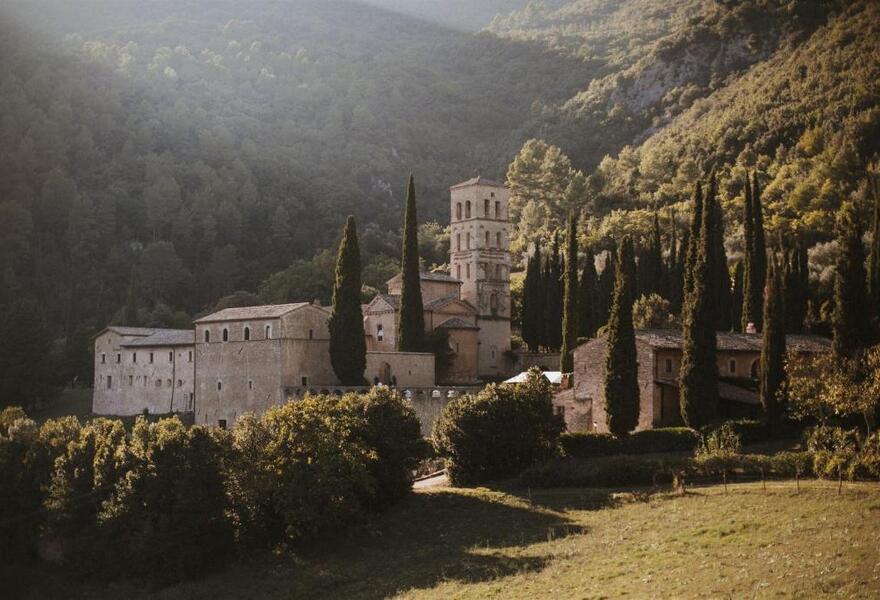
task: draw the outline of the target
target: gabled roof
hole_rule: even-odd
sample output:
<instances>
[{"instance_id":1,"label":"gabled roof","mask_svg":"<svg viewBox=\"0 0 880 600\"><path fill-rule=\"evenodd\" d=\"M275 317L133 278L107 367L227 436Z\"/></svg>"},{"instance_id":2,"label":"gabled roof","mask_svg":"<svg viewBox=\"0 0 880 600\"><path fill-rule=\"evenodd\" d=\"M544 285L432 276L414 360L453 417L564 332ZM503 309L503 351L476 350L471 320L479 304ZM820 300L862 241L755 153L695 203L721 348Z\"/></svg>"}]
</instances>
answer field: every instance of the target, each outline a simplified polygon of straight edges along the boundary
<instances>
[{"instance_id":1,"label":"gabled roof","mask_svg":"<svg viewBox=\"0 0 880 600\"><path fill-rule=\"evenodd\" d=\"M459 279L453 277L446 273L438 272L420 271L420 280L429 281L444 282L462 284L463 282ZM386 284L390 284L401 279L401 274L398 273L387 281Z\"/></svg>"},{"instance_id":2,"label":"gabled roof","mask_svg":"<svg viewBox=\"0 0 880 600\"><path fill-rule=\"evenodd\" d=\"M479 330L479 327L470 323L465 320L458 317L454 317L445 321L438 326L438 328L453 329L470 329Z\"/></svg>"},{"instance_id":3,"label":"gabled roof","mask_svg":"<svg viewBox=\"0 0 880 600\"><path fill-rule=\"evenodd\" d=\"M721 351L739 351L760 352L762 347L762 336L758 334L719 332L716 334L717 344L717 349ZM682 345L682 336L680 331L674 330L636 330L635 334L637 340L659 349L680 349ZM787 349L803 352L824 352L830 350L830 339L821 336L804 334L787 334L786 339Z\"/></svg>"},{"instance_id":4,"label":"gabled roof","mask_svg":"<svg viewBox=\"0 0 880 600\"><path fill-rule=\"evenodd\" d=\"M163 330L157 331L151 335L143 337L121 344L124 347L149 347L172 346L189 346L194 344L194 330Z\"/></svg>"},{"instance_id":5,"label":"gabled roof","mask_svg":"<svg viewBox=\"0 0 880 600\"><path fill-rule=\"evenodd\" d=\"M189 331L164 328L146 327L137 327L114 325L109 325L100 331L91 338L94 339L102 335L106 332L110 331L122 336L129 337L144 337L151 336L160 332L166 332Z\"/></svg>"},{"instance_id":6,"label":"gabled roof","mask_svg":"<svg viewBox=\"0 0 880 600\"><path fill-rule=\"evenodd\" d=\"M497 187L505 188L503 183L478 176L454 185L449 188L450 190L460 188L477 185Z\"/></svg>"},{"instance_id":7,"label":"gabled roof","mask_svg":"<svg viewBox=\"0 0 880 600\"><path fill-rule=\"evenodd\" d=\"M321 307L313 305L307 302L286 304L258 306L249 307L227 308L200 318L194 321L194 323L200 323L224 321L238 321L256 319L261 319L278 318L298 309L309 306L313 306L321 310L326 310Z\"/></svg>"},{"instance_id":8,"label":"gabled roof","mask_svg":"<svg viewBox=\"0 0 880 600\"><path fill-rule=\"evenodd\" d=\"M400 299L399 295L390 294L378 293L371 301L364 310L365 313L375 305L380 300L391 306L392 309L397 310L399 307Z\"/></svg>"},{"instance_id":9,"label":"gabled roof","mask_svg":"<svg viewBox=\"0 0 880 600\"><path fill-rule=\"evenodd\" d=\"M477 312L470 303L465 300L452 296L445 297L434 299L424 303L424 309L428 311L438 311L444 307L454 303L458 303L463 305L475 312Z\"/></svg>"}]
</instances>

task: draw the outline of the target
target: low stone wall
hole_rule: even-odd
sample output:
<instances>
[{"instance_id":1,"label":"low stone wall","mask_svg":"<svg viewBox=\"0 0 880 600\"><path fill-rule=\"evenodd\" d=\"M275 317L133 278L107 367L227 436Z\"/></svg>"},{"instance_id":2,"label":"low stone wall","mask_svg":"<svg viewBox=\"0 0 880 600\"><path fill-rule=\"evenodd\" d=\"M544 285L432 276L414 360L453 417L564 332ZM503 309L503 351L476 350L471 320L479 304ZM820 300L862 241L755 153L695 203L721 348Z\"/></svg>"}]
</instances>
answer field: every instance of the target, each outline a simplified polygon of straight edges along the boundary
<instances>
[{"instance_id":1,"label":"low stone wall","mask_svg":"<svg viewBox=\"0 0 880 600\"><path fill-rule=\"evenodd\" d=\"M515 354L517 356L515 369L517 373L525 371L534 366L538 367L544 371L558 371L560 364L560 353L549 353L520 351Z\"/></svg>"},{"instance_id":2,"label":"low stone wall","mask_svg":"<svg viewBox=\"0 0 880 600\"><path fill-rule=\"evenodd\" d=\"M483 386L431 386L429 387L400 387L396 388L403 396L411 401L421 424L421 431L423 436L430 437L434 425L442 410L451 400L465 394L479 392ZM361 393L367 392L371 388L365 387L333 386L318 386L305 388L295 388L287 390L287 400L295 400L309 394L343 395L350 392Z\"/></svg>"}]
</instances>

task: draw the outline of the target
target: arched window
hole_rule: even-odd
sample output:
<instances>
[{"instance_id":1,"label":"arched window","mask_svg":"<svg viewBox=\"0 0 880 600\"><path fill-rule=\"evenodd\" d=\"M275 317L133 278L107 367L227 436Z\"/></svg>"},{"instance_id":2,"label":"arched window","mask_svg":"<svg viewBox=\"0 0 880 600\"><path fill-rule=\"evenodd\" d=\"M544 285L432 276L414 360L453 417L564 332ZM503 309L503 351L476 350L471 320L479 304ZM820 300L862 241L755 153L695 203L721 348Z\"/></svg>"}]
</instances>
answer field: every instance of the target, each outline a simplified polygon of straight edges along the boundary
<instances>
[{"instance_id":1,"label":"arched window","mask_svg":"<svg viewBox=\"0 0 880 600\"><path fill-rule=\"evenodd\" d=\"M471 218L471 202L467 201L465 205L465 218L468 218L467 219Z\"/></svg>"},{"instance_id":2,"label":"arched window","mask_svg":"<svg viewBox=\"0 0 880 600\"><path fill-rule=\"evenodd\" d=\"M456 219L461 221L462 217L462 206L460 202L456 204Z\"/></svg>"},{"instance_id":3,"label":"arched window","mask_svg":"<svg viewBox=\"0 0 880 600\"><path fill-rule=\"evenodd\" d=\"M495 218L500 220L501 216L500 201L496 200L495 203Z\"/></svg>"},{"instance_id":4,"label":"arched window","mask_svg":"<svg viewBox=\"0 0 880 600\"><path fill-rule=\"evenodd\" d=\"M227 342L229 337L227 328L224 328L222 332L222 340L223 342Z\"/></svg>"},{"instance_id":5,"label":"arched window","mask_svg":"<svg viewBox=\"0 0 880 600\"><path fill-rule=\"evenodd\" d=\"M487 198L485 199L484 200L484 216L488 218L490 215L490 202L488 198Z\"/></svg>"},{"instance_id":6,"label":"arched window","mask_svg":"<svg viewBox=\"0 0 880 600\"><path fill-rule=\"evenodd\" d=\"M501 247L502 249L502 233L497 231L496 236L496 247L500 249Z\"/></svg>"},{"instance_id":7,"label":"arched window","mask_svg":"<svg viewBox=\"0 0 880 600\"><path fill-rule=\"evenodd\" d=\"M461 278L461 266L462 265L458 264L456 266L456 278L460 280Z\"/></svg>"},{"instance_id":8,"label":"arched window","mask_svg":"<svg viewBox=\"0 0 880 600\"><path fill-rule=\"evenodd\" d=\"M466 237L466 247L468 250L471 249L471 233L469 232L467 232Z\"/></svg>"},{"instance_id":9,"label":"arched window","mask_svg":"<svg viewBox=\"0 0 880 600\"><path fill-rule=\"evenodd\" d=\"M461 251L461 236L460 234L456 234L456 249L457 251Z\"/></svg>"},{"instance_id":10,"label":"arched window","mask_svg":"<svg viewBox=\"0 0 880 600\"><path fill-rule=\"evenodd\" d=\"M308 333L310 341L311 340L314 339L314 331L311 329L310 328Z\"/></svg>"},{"instance_id":11,"label":"arched window","mask_svg":"<svg viewBox=\"0 0 880 600\"><path fill-rule=\"evenodd\" d=\"M384 331L383 326L381 323L377 325L377 340L379 341L383 341L384 339Z\"/></svg>"},{"instance_id":12,"label":"arched window","mask_svg":"<svg viewBox=\"0 0 880 600\"><path fill-rule=\"evenodd\" d=\"M245 327L244 330L244 339L245 341L249 341L250 339L250 329L249 327Z\"/></svg>"},{"instance_id":13,"label":"arched window","mask_svg":"<svg viewBox=\"0 0 880 600\"><path fill-rule=\"evenodd\" d=\"M271 325L266 325L265 328L265 338L267 339L271 339Z\"/></svg>"},{"instance_id":14,"label":"arched window","mask_svg":"<svg viewBox=\"0 0 880 600\"><path fill-rule=\"evenodd\" d=\"M222 382L218 380L217 383L217 389L218 391L222 391Z\"/></svg>"},{"instance_id":15,"label":"arched window","mask_svg":"<svg viewBox=\"0 0 880 600\"><path fill-rule=\"evenodd\" d=\"M486 231L485 234L485 247L487 247L487 249L490 245L490 232Z\"/></svg>"},{"instance_id":16,"label":"arched window","mask_svg":"<svg viewBox=\"0 0 880 600\"><path fill-rule=\"evenodd\" d=\"M205 343L209 343L210 341L210 330L206 329L204 332L204 339Z\"/></svg>"},{"instance_id":17,"label":"arched window","mask_svg":"<svg viewBox=\"0 0 880 600\"><path fill-rule=\"evenodd\" d=\"M471 276L470 271L471 271L469 262L466 265L466 278L469 280Z\"/></svg>"}]
</instances>

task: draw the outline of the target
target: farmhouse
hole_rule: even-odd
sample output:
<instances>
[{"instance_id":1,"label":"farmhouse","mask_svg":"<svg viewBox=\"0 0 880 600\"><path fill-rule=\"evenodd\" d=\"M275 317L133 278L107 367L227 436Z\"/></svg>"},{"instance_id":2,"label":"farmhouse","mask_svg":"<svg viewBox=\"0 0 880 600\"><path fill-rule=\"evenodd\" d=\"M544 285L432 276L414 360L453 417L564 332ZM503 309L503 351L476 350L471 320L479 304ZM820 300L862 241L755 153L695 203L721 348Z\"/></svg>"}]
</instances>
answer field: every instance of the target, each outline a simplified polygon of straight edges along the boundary
<instances>
[{"instance_id":1,"label":"farmhouse","mask_svg":"<svg viewBox=\"0 0 880 600\"><path fill-rule=\"evenodd\" d=\"M682 425L679 403L678 375L681 362L682 344L680 332L671 330L636 330L636 338L638 383L640 392L639 430ZM726 417L754 417L761 413L760 401L756 392L761 350L762 338L756 334L718 332L717 337L717 355L719 375L719 412ZM604 388L606 349L606 338L602 336L584 343L574 349L574 385L556 395L554 403L558 411L564 414L568 430L606 432ZM812 335L787 335L788 350L803 354L825 352L830 349L830 342L826 338Z\"/></svg>"}]
</instances>

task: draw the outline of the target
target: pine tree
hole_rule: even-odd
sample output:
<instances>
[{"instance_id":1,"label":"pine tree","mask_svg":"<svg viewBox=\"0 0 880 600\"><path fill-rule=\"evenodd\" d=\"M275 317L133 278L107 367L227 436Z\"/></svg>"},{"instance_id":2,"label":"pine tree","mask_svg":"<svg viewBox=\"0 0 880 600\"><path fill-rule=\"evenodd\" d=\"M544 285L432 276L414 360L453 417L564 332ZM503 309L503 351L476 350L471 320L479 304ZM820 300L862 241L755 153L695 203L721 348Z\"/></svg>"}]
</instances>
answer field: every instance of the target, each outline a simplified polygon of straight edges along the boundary
<instances>
[{"instance_id":1,"label":"pine tree","mask_svg":"<svg viewBox=\"0 0 880 600\"><path fill-rule=\"evenodd\" d=\"M423 304L420 283L420 272L418 248L416 204L414 185L414 177L410 175L408 185L404 221L401 264L402 284L399 313L397 347L398 351L409 352L424 351L424 321Z\"/></svg>"},{"instance_id":2,"label":"pine tree","mask_svg":"<svg viewBox=\"0 0 880 600\"><path fill-rule=\"evenodd\" d=\"M627 236L620 242L616 273L614 294L608 323L605 379L604 386L606 409L606 423L610 432L616 436L624 436L637 427L640 408L640 399L637 375L637 360L635 338L632 320L632 308L635 291L632 276L634 269L634 253L631 239Z\"/></svg>"},{"instance_id":3,"label":"pine tree","mask_svg":"<svg viewBox=\"0 0 880 600\"><path fill-rule=\"evenodd\" d=\"M363 317L361 303L361 261L355 221L353 216L349 216L346 223L337 256L332 304L332 312L329 322L330 341L329 346L331 364L336 375L343 385L354 386L363 384L366 365L366 346L363 328Z\"/></svg>"},{"instance_id":4,"label":"pine tree","mask_svg":"<svg viewBox=\"0 0 880 600\"><path fill-rule=\"evenodd\" d=\"M597 317L596 313L598 288L597 287L597 275L595 267L595 259L592 250L588 248L586 252L584 265L580 275L578 308L579 312L579 336L584 337L595 337L597 328Z\"/></svg>"},{"instance_id":5,"label":"pine tree","mask_svg":"<svg viewBox=\"0 0 880 600\"><path fill-rule=\"evenodd\" d=\"M566 258L564 280L564 288L561 355L560 371L567 373L573 372L573 357L572 353L577 344L578 322L578 265L577 218L572 210L569 215L568 222Z\"/></svg>"},{"instance_id":6,"label":"pine tree","mask_svg":"<svg viewBox=\"0 0 880 600\"><path fill-rule=\"evenodd\" d=\"M839 212L837 220L837 235L840 248L835 281L835 305L832 319L833 337L833 351L837 357L853 357L861 352L867 341L865 321L867 306L866 290L865 253L862 241L862 228L857 211L852 202L845 202Z\"/></svg>"},{"instance_id":7,"label":"pine tree","mask_svg":"<svg viewBox=\"0 0 880 600\"><path fill-rule=\"evenodd\" d=\"M714 419L717 410L718 388L718 369L716 359L716 342L714 311L712 305L714 298L712 273L715 251L713 235L715 221L714 212L714 197L709 195L702 208L702 223L698 237L699 243L690 277L692 284L686 297L683 313L683 353L679 376L680 400L682 417L686 425L695 428L708 424Z\"/></svg>"},{"instance_id":8,"label":"pine tree","mask_svg":"<svg viewBox=\"0 0 880 600\"><path fill-rule=\"evenodd\" d=\"M774 257L770 263L768 274L764 306L762 338L762 347L760 367L760 397L768 423L771 427L779 423L780 417L780 397L784 388L785 371L784 366L786 347L786 337L784 328L785 312L780 274Z\"/></svg>"},{"instance_id":9,"label":"pine tree","mask_svg":"<svg viewBox=\"0 0 880 600\"><path fill-rule=\"evenodd\" d=\"M725 233L723 212L716 198L717 189L714 174L710 183L708 194L712 197L712 201L715 208L715 226L713 234L715 255L713 263L714 271L715 308L716 320L716 331L730 331L732 327L731 318L731 282L726 251L724 243L724 237Z\"/></svg>"},{"instance_id":10,"label":"pine tree","mask_svg":"<svg viewBox=\"0 0 880 600\"><path fill-rule=\"evenodd\" d=\"M691 224L688 236L688 240L683 273L683 302L686 302L693 284L692 274L698 257L700 245L700 235L702 223L703 203L703 194L701 185L698 181L694 195L694 206Z\"/></svg>"},{"instance_id":11,"label":"pine tree","mask_svg":"<svg viewBox=\"0 0 880 600\"><path fill-rule=\"evenodd\" d=\"M760 188L756 171L752 178L752 200L753 206L752 210L753 226L753 263L754 287L752 291L755 295L753 299L756 320L755 322L756 328L760 331L762 327L764 285L766 280L767 266L767 255L763 222L763 212Z\"/></svg>"},{"instance_id":12,"label":"pine tree","mask_svg":"<svg viewBox=\"0 0 880 600\"><path fill-rule=\"evenodd\" d=\"M536 242L534 253L528 260L527 269L523 292L522 323L522 336L530 351L535 352L539 350L543 337L542 332L543 324L544 300L545 296L542 277L542 264L540 244Z\"/></svg>"},{"instance_id":13,"label":"pine tree","mask_svg":"<svg viewBox=\"0 0 880 600\"><path fill-rule=\"evenodd\" d=\"M741 260L736 263L734 271L733 287L731 299L731 323L734 331L738 332L742 331L742 316L744 277L744 270L743 261Z\"/></svg>"},{"instance_id":14,"label":"pine tree","mask_svg":"<svg viewBox=\"0 0 880 600\"><path fill-rule=\"evenodd\" d=\"M559 350L562 342L562 279L563 267L559 244L559 234L555 232L546 272L545 286L546 290L546 346L554 350Z\"/></svg>"}]
</instances>

